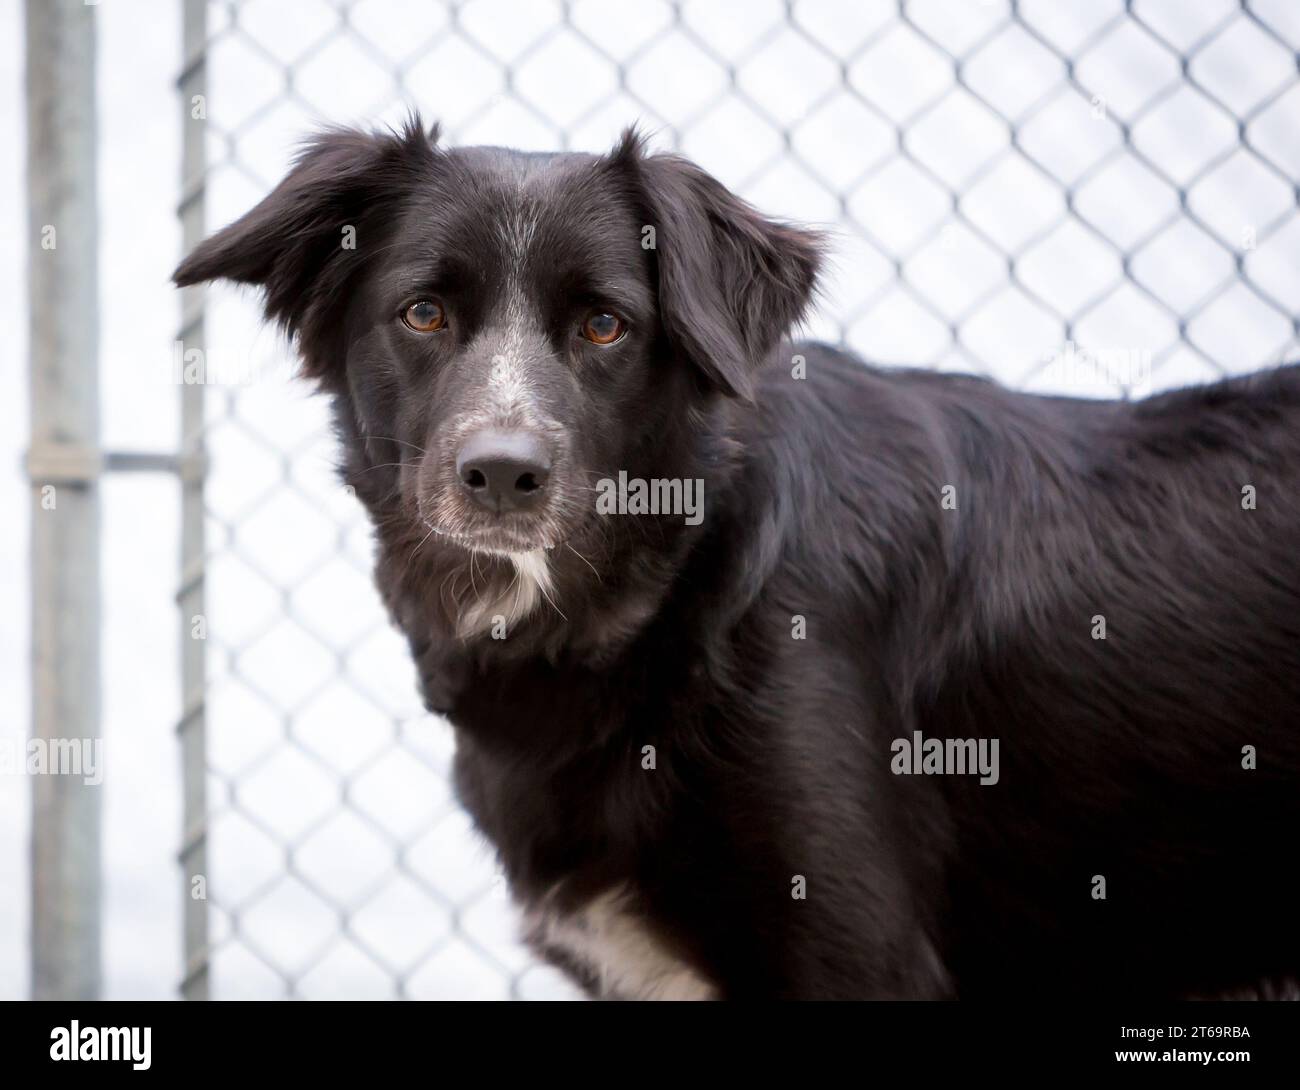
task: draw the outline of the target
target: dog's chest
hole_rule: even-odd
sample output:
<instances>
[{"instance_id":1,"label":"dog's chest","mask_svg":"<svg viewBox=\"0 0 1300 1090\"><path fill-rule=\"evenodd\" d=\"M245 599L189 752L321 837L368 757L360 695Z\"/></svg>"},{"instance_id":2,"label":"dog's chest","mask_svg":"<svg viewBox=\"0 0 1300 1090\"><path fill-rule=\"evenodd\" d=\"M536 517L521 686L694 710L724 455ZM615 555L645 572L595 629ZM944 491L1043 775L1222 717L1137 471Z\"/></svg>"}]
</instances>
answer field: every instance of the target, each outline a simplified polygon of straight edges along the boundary
<instances>
[{"instance_id":1,"label":"dog's chest","mask_svg":"<svg viewBox=\"0 0 1300 1090\"><path fill-rule=\"evenodd\" d=\"M523 913L523 936L537 954L568 972L595 997L625 999L703 999L716 997L719 988L683 955L674 930L651 912L649 900L633 879L650 859L656 860L657 898L688 880L670 864L676 832L670 817L677 813L685 752L662 724L682 724L667 699L687 691L681 680L607 674L579 678L521 665L495 687L473 686L463 690L451 720L457 726L456 791L481 831L494 843ZM643 694L642 700L628 700L628 692Z\"/></svg>"},{"instance_id":2,"label":"dog's chest","mask_svg":"<svg viewBox=\"0 0 1300 1090\"><path fill-rule=\"evenodd\" d=\"M643 853L672 854L665 831L653 817L669 809L656 789L661 773L644 767L639 749L630 744L605 746L592 765L543 773L533 761L492 759L461 736L456 763L457 792L480 828L496 846L523 913L523 937L536 954L567 972L594 997L613 999L706 999L716 997L718 988L679 953L671 935L649 912L644 898L627 877L638 872ZM594 891L580 899L571 893L576 887Z\"/></svg>"},{"instance_id":3,"label":"dog's chest","mask_svg":"<svg viewBox=\"0 0 1300 1090\"><path fill-rule=\"evenodd\" d=\"M583 983L595 998L633 1000L705 1000L718 998L716 986L674 952L637 908L635 896L623 885L606 891L575 908L563 909L549 895L524 910L524 938L536 953L562 968Z\"/></svg>"}]
</instances>

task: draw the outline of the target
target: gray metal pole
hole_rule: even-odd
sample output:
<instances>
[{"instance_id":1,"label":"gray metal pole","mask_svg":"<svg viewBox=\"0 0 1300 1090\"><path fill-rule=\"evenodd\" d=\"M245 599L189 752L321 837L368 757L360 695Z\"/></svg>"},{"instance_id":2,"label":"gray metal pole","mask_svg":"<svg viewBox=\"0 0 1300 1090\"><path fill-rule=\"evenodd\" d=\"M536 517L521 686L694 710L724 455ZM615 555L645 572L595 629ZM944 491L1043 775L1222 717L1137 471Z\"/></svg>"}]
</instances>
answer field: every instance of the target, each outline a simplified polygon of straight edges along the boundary
<instances>
[{"instance_id":1,"label":"gray metal pole","mask_svg":"<svg viewBox=\"0 0 1300 1090\"><path fill-rule=\"evenodd\" d=\"M79 0L27 0L26 15L30 325L30 412L32 685L33 741L51 761L72 740L89 741L83 752L96 753L100 733L99 410L94 7ZM32 994L35 999L96 999L100 992L100 788L86 783L84 775L58 774L32 775Z\"/></svg>"},{"instance_id":2,"label":"gray metal pole","mask_svg":"<svg viewBox=\"0 0 1300 1090\"><path fill-rule=\"evenodd\" d=\"M181 578L179 592L183 713L178 728L182 760L184 833L180 856L184 886L183 976L180 989L185 999L209 998L209 958L207 901L206 694L205 640L196 636L196 619L206 617L204 575L206 550L204 504L204 385L181 384ZM202 240L205 230L206 139L206 0L185 0L183 15L183 66L179 81L182 112L182 197L179 209L185 254ZM181 339L184 350L204 349L204 288L200 284L183 290Z\"/></svg>"}]
</instances>

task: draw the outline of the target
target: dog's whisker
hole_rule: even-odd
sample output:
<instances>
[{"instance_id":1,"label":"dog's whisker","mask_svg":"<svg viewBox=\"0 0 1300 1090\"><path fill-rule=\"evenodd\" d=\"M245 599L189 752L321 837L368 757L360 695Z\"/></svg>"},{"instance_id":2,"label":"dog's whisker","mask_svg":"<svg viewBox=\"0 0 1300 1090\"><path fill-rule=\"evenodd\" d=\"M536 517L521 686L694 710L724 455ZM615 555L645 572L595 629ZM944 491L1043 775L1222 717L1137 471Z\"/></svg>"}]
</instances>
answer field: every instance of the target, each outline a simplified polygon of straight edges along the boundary
<instances>
[{"instance_id":1,"label":"dog's whisker","mask_svg":"<svg viewBox=\"0 0 1300 1090\"><path fill-rule=\"evenodd\" d=\"M350 475L353 476L359 476L381 468L389 468L393 467L406 468L419 468L420 463L416 462L391 462L389 463L382 463L366 467Z\"/></svg>"},{"instance_id":2,"label":"dog's whisker","mask_svg":"<svg viewBox=\"0 0 1300 1090\"><path fill-rule=\"evenodd\" d=\"M428 454L427 449L414 443L389 436L385 436L374 434L367 434L362 437L368 439L378 439L384 441L392 442L411 447L423 454Z\"/></svg>"},{"instance_id":3,"label":"dog's whisker","mask_svg":"<svg viewBox=\"0 0 1300 1090\"><path fill-rule=\"evenodd\" d=\"M569 543L565 542L565 547L576 556L578 556L591 570L599 582L603 582L599 573L591 562Z\"/></svg>"}]
</instances>

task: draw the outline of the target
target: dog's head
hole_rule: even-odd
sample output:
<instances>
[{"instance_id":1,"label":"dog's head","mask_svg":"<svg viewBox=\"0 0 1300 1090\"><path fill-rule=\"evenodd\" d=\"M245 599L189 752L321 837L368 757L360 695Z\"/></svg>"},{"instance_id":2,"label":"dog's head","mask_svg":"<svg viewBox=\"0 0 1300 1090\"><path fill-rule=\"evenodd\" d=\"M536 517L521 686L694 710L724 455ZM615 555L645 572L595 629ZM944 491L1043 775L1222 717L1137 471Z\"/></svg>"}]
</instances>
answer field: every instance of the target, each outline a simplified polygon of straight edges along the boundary
<instances>
[{"instance_id":1,"label":"dog's head","mask_svg":"<svg viewBox=\"0 0 1300 1090\"><path fill-rule=\"evenodd\" d=\"M197 247L174 274L179 285L221 278L262 287L266 313L295 337L305 370L333 394L352 453L348 474L373 512L388 505L455 548L514 556L594 534L595 482L625 472L667 477L678 467L658 463L720 399L749 397L756 370L808 305L818 267L819 241L814 234L769 221L683 158L649 154L631 131L609 155L525 153L486 147L445 149L414 119L402 133L326 132L312 141L283 182L253 210Z\"/></svg>"}]
</instances>

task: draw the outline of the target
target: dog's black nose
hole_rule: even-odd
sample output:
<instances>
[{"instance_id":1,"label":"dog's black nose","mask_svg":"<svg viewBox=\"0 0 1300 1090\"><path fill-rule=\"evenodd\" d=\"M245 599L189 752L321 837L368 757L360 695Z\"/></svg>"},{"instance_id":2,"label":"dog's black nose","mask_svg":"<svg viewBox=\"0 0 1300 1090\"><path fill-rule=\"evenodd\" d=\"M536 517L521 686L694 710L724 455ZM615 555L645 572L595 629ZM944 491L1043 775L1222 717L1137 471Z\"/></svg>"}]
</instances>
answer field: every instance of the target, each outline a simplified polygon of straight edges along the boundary
<instances>
[{"instance_id":1,"label":"dog's black nose","mask_svg":"<svg viewBox=\"0 0 1300 1090\"><path fill-rule=\"evenodd\" d=\"M521 430L487 430L473 433L461 447L456 463L457 474L462 486L479 505L493 512L525 511L539 504L549 476L551 462L544 439L532 432Z\"/></svg>"}]
</instances>

